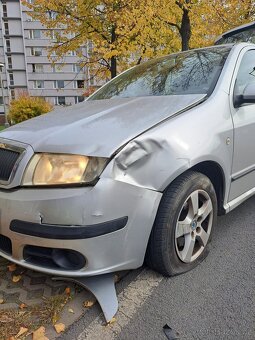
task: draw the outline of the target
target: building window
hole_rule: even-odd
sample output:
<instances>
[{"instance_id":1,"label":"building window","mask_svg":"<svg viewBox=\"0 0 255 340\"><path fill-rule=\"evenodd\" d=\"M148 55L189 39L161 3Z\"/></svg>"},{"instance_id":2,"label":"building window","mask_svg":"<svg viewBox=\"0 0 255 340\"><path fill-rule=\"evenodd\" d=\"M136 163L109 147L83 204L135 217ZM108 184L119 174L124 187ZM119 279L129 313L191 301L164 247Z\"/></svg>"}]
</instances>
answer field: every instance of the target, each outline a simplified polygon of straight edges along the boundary
<instances>
[{"instance_id":1,"label":"building window","mask_svg":"<svg viewBox=\"0 0 255 340\"><path fill-rule=\"evenodd\" d=\"M10 39L6 39L6 46L7 52L11 52L10 43Z\"/></svg>"},{"instance_id":2,"label":"building window","mask_svg":"<svg viewBox=\"0 0 255 340\"><path fill-rule=\"evenodd\" d=\"M55 100L55 105L66 105L65 97L63 96L58 96L60 97L56 97Z\"/></svg>"},{"instance_id":3,"label":"building window","mask_svg":"<svg viewBox=\"0 0 255 340\"><path fill-rule=\"evenodd\" d=\"M32 4L34 3L34 0L27 0L27 3Z\"/></svg>"},{"instance_id":4,"label":"building window","mask_svg":"<svg viewBox=\"0 0 255 340\"><path fill-rule=\"evenodd\" d=\"M76 73L80 73L83 69L83 67L81 67L81 66L77 64L73 64L72 67L72 71Z\"/></svg>"},{"instance_id":5,"label":"building window","mask_svg":"<svg viewBox=\"0 0 255 340\"><path fill-rule=\"evenodd\" d=\"M43 73L43 65L39 64L32 64L32 72L39 73Z\"/></svg>"},{"instance_id":6,"label":"building window","mask_svg":"<svg viewBox=\"0 0 255 340\"><path fill-rule=\"evenodd\" d=\"M76 51L70 51L69 54L70 52L70 56L76 56L77 55Z\"/></svg>"},{"instance_id":7,"label":"building window","mask_svg":"<svg viewBox=\"0 0 255 340\"><path fill-rule=\"evenodd\" d=\"M38 47L31 47L31 55L34 56L42 56L42 48Z\"/></svg>"},{"instance_id":8,"label":"building window","mask_svg":"<svg viewBox=\"0 0 255 340\"><path fill-rule=\"evenodd\" d=\"M11 92L11 98L14 99L15 99L15 90L12 89Z\"/></svg>"},{"instance_id":9,"label":"building window","mask_svg":"<svg viewBox=\"0 0 255 340\"><path fill-rule=\"evenodd\" d=\"M7 7L6 3L2 5L3 13L3 17L7 17Z\"/></svg>"},{"instance_id":10,"label":"building window","mask_svg":"<svg viewBox=\"0 0 255 340\"><path fill-rule=\"evenodd\" d=\"M75 86L73 87L77 89L78 88L84 88L84 80L75 80L73 84Z\"/></svg>"},{"instance_id":11,"label":"building window","mask_svg":"<svg viewBox=\"0 0 255 340\"><path fill-rule=\"evenodd\" d=\"M9 27L8 22L6 22L4 23L5 33L7 35L9 35Z\"/></svg>"},{"instance_id":12,"label":"building window","mask_svg":"<svg viewBox=\"0 0 255 340\"><path fill-rule=\"evenodd\" d=\"M58 13L51 10L50 9L48 13L49 19L54 20L56 20L57 16Z\"/></svg>"},{"instance_id":13,"label":"building window","mask_svg":"<svg viewBox=\"0 0 255 340\"><path fill-rule=\"evenodd\" d=\"M53 40L56 39L56 34L55 30L51 30L50 33L51 40L52 38Z\"/></svg>"},{"instance_id":14,"label":"building window","mask_svg":"<svg viewBox=\"0 0 255 340\"><path fill-rule=\"evenodd\" d=\"M8 68L11 69L12 69L12 58L10 56L7 58L8 64Z\"/></svg>"},{"instance_id":15,"label":"building window","mask_svg":"<svg viewBox=\"0 0 255 340\"><path fill-rule=\"evenodd\" d=\"M53 65L52 66L52 71L53 73L58 72L64 72L62 70L62 66L59 64L55 64Z\"/></svg>"},{"instance_id":16,"label":"building window","mask_svg":"<svg viewBox=\"0 0 255 340\"><path fill-rule=\"evenodd\" d=\"M84 101L85 99L85 97L83 96L79 96L75 97L75 102L76 104Z\"/></svg>"},{"instance_id":17,"label":"building window","mask_svg":"<svg viewBox=\"0 0 255 340\"><path fill-rule=\"evenodd\" d=\"M29 22L33 22L37 20L35 19L32 17L31 18L31 14L30 16L28 11L26 14L26 21Z\"/></svg>"},{"instance_id":18,"label":"building window","mask_svg":"<svg viewBox=\"0 0 255 340\"><path fill-rule=\"evenodd\" d=\"M29 38L32 39L40 39L41 37L41 30L37 29L33 30L30 30L29 33Z\"/></svg>"},{"instance_id":19,"label":"building window","mask_svg":"<svg viewBox=\"0 0 255 340\"><path fill-rule=\"evenodd\" d=\"M34 83L34 89L43 89L44 87L44 81L42 80L35 80Z\"/></svg>"},{"instance_id":20,"label":"building window","mask_svg":"<svg viewBox=\"0 0 255 340\"><path fill-rule=\"evenodd\" d=\"M0 105L3 105L3 98L4 97L0 96Z\"/></svg>"},{"instance_id":21,"label":"building window","mask_svg":"<svg viewBox=\"0 0 255 340\"><path fill-rule=\"evenodd\" d=\"M9 73L10 85L13 86L14 86L14 78L13 73Z\"/></svg>"},{"instance_id":22,"label":"building window","mask_svg":"<svg viewBox=\"0 0 255 340\"><path fill-rule=\"evenodd\" d=\"M84 88L85 83L84 80L78 80L74 81L74 88Z\"/></svg>"},{"instance_id":23,"label":"building window","mask_svg":"<svg viewBox=\"0 0 255 340\"><path fill-rule=\"evenodd\" d=\"M55 80L54 83L54 88L56 89L60 89L64 88L64 80Z\"/></svg>"}]
</instances>

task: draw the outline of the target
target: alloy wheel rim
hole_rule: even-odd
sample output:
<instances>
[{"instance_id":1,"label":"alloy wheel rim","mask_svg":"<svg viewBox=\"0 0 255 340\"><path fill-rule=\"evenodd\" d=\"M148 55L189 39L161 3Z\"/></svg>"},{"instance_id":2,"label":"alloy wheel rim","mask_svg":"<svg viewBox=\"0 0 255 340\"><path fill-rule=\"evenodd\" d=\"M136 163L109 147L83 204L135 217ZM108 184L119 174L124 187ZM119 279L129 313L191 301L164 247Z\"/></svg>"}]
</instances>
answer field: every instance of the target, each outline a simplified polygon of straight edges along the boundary
<instances>
[{"instance_id":1,"label":"alloy wheel rim","mask_svg":"<svg viewBox=\"0 0 255 340\"><path fill-rule=\"evenodd\" d=\"M213 207L211 199L207 192L203 190L196 190L190 194L183 204L178 217L175 230L175 245L177 254L181 261L188 263L195 261L203 252L208 242L211 233L213 218Z\"/></svg>"}]
</instances>

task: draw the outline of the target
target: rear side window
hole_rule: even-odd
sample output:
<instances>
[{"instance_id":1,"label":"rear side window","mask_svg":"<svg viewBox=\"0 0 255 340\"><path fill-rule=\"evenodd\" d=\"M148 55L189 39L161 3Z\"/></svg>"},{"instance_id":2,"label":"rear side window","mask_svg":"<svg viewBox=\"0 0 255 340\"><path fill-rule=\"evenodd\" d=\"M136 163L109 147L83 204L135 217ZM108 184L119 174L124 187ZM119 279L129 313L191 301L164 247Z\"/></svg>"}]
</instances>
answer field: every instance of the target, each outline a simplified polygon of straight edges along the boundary
<instances>
[{"instance_id":1,"label":"rear side window","mask_svg":"<svg viewBox=\"0 0 255 340\"><path fill-rule=\"evenodd\" d=\"M250 50L245 53L241 62L238 72L235 84L234 92L234 96L243 94L243 92L245 88L248 84L255 83L255 50Z\"/></svg>"}]
</instances>

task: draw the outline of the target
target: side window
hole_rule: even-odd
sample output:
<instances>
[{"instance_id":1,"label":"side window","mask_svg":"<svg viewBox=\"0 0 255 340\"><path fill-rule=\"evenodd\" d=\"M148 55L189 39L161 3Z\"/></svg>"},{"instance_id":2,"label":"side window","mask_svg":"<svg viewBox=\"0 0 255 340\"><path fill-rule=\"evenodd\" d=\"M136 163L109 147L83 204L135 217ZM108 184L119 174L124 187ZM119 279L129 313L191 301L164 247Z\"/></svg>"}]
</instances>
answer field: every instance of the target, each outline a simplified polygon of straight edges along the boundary
<instances>
[{"instance_id":1,"label":"side window","mask_svg":"<svg viewBox=\"0 0 255 340\"><path fill-rule=\"evenodd\" d=\"M250 50L244 55L239 68L236 80L234 91L234 96L243 94L243 92L246 86L251 83L255 83L255 50Z\"/></svg>"}]
</instances>

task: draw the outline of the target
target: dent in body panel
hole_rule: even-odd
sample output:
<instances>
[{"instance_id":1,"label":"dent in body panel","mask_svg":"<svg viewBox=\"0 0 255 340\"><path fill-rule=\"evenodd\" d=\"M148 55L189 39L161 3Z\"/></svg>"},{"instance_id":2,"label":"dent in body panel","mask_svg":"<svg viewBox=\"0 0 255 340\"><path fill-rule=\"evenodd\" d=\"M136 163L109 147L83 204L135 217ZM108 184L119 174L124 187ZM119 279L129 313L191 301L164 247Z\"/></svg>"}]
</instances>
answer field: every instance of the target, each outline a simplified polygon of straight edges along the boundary
<instances>
[{"instance_id":1,"label":"dent in body panel","mask_svg":"<svg viewBox=\"0 0 255 340\"><path fill-rule=\"evenodd\" d=\"M117 157L115 158L112 170L113 176L116 180L125 182L157 191L161 191L166 184L166 180L169 176L170 170L170 165L166 166L170 159L175 159L174 164L176 166L184 171L189 168L189 158L175 158L173 150L171 151L172 146L166 138L139 137L140 138L129 143Z\"/></svg>"},{"instance_id":2,"label":"dent in body panel","mask_svg":"<svg viewBox=\"0 0 255 340\"><path fill-rule=\"evenodd\" d=\"M108 175L119 181L125 182L135 185L162 192L174 179L187 170L200 163L206 161L212 161L218 164L222 168L225 178L225 193L224 202L226 201L229 190L233 149L233 143L226 145L226 139L229 138L233 141L233 126L228 104L228 95L222 91L214 98L210 98L205 102L200 105L181 114L173 117L136 138L123 148L111 163L111 170L108 168Z\"/></svg>"}]
</instances>

